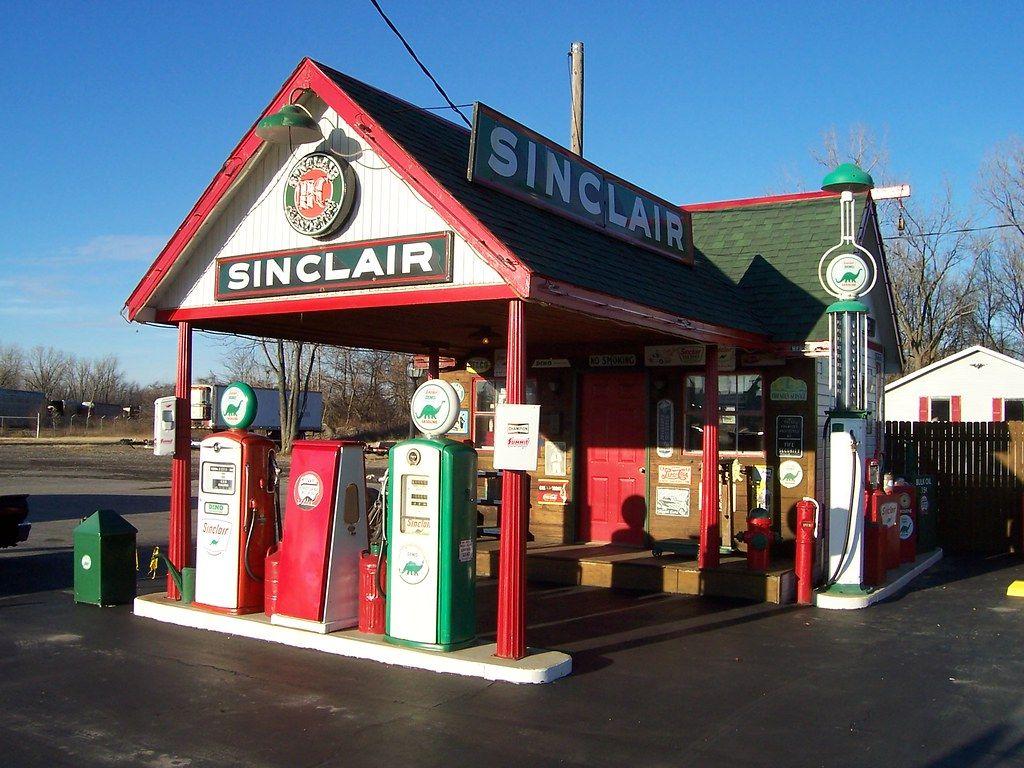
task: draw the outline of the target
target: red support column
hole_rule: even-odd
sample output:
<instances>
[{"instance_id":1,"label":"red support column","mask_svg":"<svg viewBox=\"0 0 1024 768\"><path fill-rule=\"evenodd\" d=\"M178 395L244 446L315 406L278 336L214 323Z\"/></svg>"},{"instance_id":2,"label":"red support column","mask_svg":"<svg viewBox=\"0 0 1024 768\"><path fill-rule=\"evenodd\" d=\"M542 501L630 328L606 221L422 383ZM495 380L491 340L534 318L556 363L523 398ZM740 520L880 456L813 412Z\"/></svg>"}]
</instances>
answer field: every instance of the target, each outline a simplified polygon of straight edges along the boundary
<instances>
[{"instance_id":1,"label":"red support column","mask_svg":"<svg viewBox=\"0 0 1024 768\"><path fill-rule=\"evenodd\" d=\"M721 543L719 516L719 503L718 396L718 345L707 345L706 349L703 422L704 426L702 445L702 486L701 497L700 542L698 565L701 569L718 567L719 563L719 551Z\"/></svg>"},{"instance_id":2,"label":"red support column","mask_svg":"<svg viewBox=\"0 0 1024 768\"><path fill-rule=\"evenodd\" d=\"M435 379L439 378L439 352L437 347L431 347L428 352L428 379Z\"/></svg>"},{"instance_id":3,"label":"red support column","mask_svg":"<svg viewBox=\"0 0 1024 768\"><path fill-rule=\"evenodd\" d=\"M189 322L179 322L178 327L177 369L175 389L176 402L175 431L175 450L172 460L171 487L171 503L169 529L168 558L178 569L190 565L191 545L191 420L190 405L192 338L192 328ZM169 573L167 579L167 594L170 599L179 599L180 595Z\"/></svg>"},{"instance_id":4,"label":"red support column","mask_svg":"<svg viewBox=\"0 0 1024 768\"><path fill-rule=\"evenodd\" d=\"M502 493L498 587L497 634L496 657L520 660L526 655L525 626L525 549L527 534L527 508L525 494L528 487L526 472L504 470L502 477ZM525 403L525 384L526 370L524 301L517 299L509 301L507 340L507 360L506 401L511 404Z\"/></svg>"}]
</instances>

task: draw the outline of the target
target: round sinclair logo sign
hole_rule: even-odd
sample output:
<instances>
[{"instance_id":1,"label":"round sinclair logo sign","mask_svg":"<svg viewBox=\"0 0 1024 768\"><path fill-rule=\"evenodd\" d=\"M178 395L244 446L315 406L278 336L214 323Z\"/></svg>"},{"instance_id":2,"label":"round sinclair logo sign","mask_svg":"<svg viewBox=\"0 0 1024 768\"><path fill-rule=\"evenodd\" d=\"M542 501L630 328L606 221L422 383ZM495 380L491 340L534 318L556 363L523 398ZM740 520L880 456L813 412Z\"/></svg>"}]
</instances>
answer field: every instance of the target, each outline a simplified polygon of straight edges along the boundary
<instances>
[{"instance_id":1,"label":"round sinclair logo sign","mask_svg":"<svg viewBox=\"0 0 1024 768\"><path fill-rule=\"evenodd\" d=\"M826 278L829 287L838 295L851 296L858 296L868 283L869 279L867 263L857 254L842 254L834 258L827 267Z\"/></svg>"},{"instance_id":2,"label":"round sinclair logo sign","mask_svg":"<svg viewBox=\"0 0 1024 768\"><path fill-rule=\"evenodd\" d=\"M319 475L316 472L308 471L301 474L296 480L294 487L294 499L296 504L303 509L310 509L316 506L320 501L323 495L323 483Z\"/></svg>"},{"instance_id":3,"label":"round sinclair logo sign","mask_svg":"<svg viewBox=\"0 0 1024 768\"><path fill-rule=\"evenodd\" d=\"M418 387L411 400L411 415L414 426L422 433L430 437L440 435L449 431L458 419L460 399L458 394L448 382L440 379L433 379L425 382Z\"/></svg>"},{"instance_id":4,"label":"round sinclair logo sign","mask_svg":"<svg viewBox=\"0 0 1024 768\"><path fill-rule=\"evenodd\" d=\"M284 191L284 213L291 227L299 233L318 238L328 236L344 224L355 202L356 188L355 173L348 163L327 153L316 152L307 155L297 161L288 173Z\"/></svg>"},{"instance_id":5,"label":"round sinclair logo sign","mask_svg":"<svg viewBox=\"0 0 1024 768\"><path fill-rule=\"evenodd\" d=\"M227 427L234 429L245 429L253 423L257 410L257 404L255 392L249 385L243 382L232 382L223 392L220 402L220 410L223 421Z\"/></svg>"}]
</instances>

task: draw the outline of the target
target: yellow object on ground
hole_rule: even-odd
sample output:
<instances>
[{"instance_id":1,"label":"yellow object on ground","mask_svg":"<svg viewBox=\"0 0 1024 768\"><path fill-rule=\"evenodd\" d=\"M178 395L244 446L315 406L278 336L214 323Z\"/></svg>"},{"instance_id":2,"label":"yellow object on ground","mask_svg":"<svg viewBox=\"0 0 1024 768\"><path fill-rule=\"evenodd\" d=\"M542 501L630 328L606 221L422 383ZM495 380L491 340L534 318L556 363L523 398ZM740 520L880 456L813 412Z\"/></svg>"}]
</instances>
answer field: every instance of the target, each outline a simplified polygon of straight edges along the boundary
<instances>
[{"instance_id":1,"label":"yellow object on ground","mask_svg":"<svg viewBox=\"0 0 1024 768\"><path fill-rule=\"evenodd\" d=\"M1024 580L1016 580L1009 585L1006 592L1007 596L1016 597L1024 597Z\"/></svg>"}]
</instances>

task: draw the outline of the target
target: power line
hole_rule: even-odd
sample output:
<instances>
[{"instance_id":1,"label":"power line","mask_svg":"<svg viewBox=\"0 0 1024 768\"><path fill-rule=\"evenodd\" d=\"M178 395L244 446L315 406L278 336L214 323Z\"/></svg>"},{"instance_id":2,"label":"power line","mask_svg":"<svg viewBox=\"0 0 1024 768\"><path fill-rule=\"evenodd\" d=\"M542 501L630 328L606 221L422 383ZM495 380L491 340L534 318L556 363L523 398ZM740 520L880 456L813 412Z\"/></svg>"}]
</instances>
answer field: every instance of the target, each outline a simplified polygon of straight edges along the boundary
<instances>
[{"instance_id":1,"label":"power line","mask_svg":"<svg viewBox=\"0 0 1024 768\"><path fill-rule=\"evenodd\" d=\"M417 55L409 43L383 10L377 0L370 0L370 2L384 21L403 44L407 51L423 72L430 80L447 103L449 107L459 114L468 127L472 127L471 122L448 95L438 81L430 72Z\"/></svg>"},{"instance_id":2,"label":"power line","mask_svg":"<svg viewBox=\"0 0 1024 768\"><path fill-rule=\"evenodd\" d=\"M1017 228L1017 225L1010 223L999 224L979 227L958 228L947 230L913 234L900 234L883 237L883 240L906 239L912 237L926 237L975 232L1006 228Z\"/></svg>"}]
</instances>

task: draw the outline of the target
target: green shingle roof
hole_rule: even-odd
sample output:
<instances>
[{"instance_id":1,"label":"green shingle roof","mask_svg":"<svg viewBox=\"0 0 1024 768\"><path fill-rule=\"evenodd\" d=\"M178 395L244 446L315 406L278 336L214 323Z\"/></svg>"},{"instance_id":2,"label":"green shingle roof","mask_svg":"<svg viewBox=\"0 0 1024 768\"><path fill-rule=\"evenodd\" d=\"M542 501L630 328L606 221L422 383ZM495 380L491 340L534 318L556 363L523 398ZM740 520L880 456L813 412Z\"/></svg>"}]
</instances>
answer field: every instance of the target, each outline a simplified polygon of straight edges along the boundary
<instances>
[{"instance_id":1,"label":"green shingle roof","mask_svg":"<svg viewBox=\"0 0 1024 768\"><path fill-rule=\"evenodd\" d=\"M692 267L620 241L519 200L470 182L466 180L470 133L459 126L319 63L320 68L376 121L446 189L537 274L688 318L743 331L767 334L780 341L828 337L817 332L825 327L823 310L829 302L815 275L818 260L825 249L838 241L838 206L833 198L693 213L695 263Z\"/></svg>"},{"instance_id":2,"label":"green shingle roof","mask_svg":"<svg viewBox=\"0 0 1024 768\"><path fill-rule=\"evenodd\" d=\"M775 341L823 340L828 338L828 327L824 310L834 299L825 292L818 281L817 269L820 256L839 240L839 208L835 196L692 212L695 248L702 257L715 266L740 289L748 306ZM855 200L855 222L861 221L866 195L856 195Z\"/></svg>"}]
</instances>

